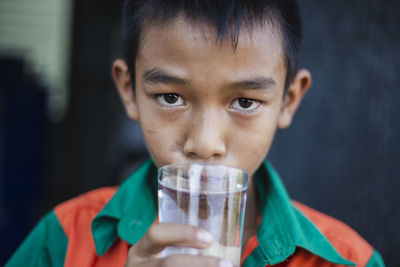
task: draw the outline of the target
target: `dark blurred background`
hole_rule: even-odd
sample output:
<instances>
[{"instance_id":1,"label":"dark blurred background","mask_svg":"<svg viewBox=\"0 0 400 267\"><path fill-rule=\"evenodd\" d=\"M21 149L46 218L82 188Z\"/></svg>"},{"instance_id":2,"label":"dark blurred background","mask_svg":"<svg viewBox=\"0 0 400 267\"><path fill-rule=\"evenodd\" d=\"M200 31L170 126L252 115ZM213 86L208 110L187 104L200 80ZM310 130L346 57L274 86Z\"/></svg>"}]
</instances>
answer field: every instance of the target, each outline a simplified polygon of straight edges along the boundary
<instances>
[{"instance_id":1,"label":"dark blurred background","mask_svg":"<svg viewBox=\"0 0 400 267\"><path fill-rule=\"evenodd\" d=\"M147 156L139 126L126 118L111 80L110 72L112 60L121 55L119 26L121 1L91 0L18 1L2 0L0 4L0 266L4 263L38 220L55 205L67 199L94 188L118 184ZM313 85L298 112L291 128L278 133L268 158L279 171L292 197L345 222L355 229L382 253L387 266L400 266L399 244L400 238L400 212L395 203L399 203L400 178L400 122L400 92L399 88L400 37L398 33L400 2L393 0L320 1L300 0L304 25L304 44L302 50L301 65L310 69L313 75Z\"/></svg>"}]
</instances>

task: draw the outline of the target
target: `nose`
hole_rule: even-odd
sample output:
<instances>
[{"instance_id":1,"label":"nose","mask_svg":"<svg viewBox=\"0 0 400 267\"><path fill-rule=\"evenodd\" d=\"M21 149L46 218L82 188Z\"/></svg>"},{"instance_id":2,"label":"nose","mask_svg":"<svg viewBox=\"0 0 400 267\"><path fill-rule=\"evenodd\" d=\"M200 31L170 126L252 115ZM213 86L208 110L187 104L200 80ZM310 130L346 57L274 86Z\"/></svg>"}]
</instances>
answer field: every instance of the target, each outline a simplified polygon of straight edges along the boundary
<instances>
[{"instance_id":1,"label":"nose","mask_svg":"<svg viewBox=\"0 0 400 267\"><path fill-rule=\"evenodd\" d=\"M211 110L207 110L202 112L198 112L191 120L189 124L183 149L185 156L186 156L192 159L208 160L213 159L220 158L225 155L226 151L224 136L224 124L219 113Z\"/></svg>"}]
</instances>

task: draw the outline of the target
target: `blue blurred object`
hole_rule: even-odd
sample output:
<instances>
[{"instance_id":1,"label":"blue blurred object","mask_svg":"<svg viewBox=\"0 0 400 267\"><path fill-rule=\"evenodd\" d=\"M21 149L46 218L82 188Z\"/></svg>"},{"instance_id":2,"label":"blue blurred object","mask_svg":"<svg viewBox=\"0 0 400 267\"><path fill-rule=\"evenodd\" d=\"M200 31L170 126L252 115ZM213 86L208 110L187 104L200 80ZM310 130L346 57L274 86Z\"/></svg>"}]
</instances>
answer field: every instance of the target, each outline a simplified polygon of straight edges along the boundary
<instances>
[{"instance_id":1,"label":"blue blurred object","mask_svg":"<svg viewBox=\"0 0 400 267\"><path fill-rule=\"evenodd\" d=\"M4 263L28 233L37 219L36 211L38 207L44 182L43 171L43 160L45 149L45 130L46 126L45 105L46 97L45 93L34 80L28 78L24 73L24 64L20 59L0 58L0 177L1 181L0 192L0 241L0 266Z\"/></svg>"}]
</instances>

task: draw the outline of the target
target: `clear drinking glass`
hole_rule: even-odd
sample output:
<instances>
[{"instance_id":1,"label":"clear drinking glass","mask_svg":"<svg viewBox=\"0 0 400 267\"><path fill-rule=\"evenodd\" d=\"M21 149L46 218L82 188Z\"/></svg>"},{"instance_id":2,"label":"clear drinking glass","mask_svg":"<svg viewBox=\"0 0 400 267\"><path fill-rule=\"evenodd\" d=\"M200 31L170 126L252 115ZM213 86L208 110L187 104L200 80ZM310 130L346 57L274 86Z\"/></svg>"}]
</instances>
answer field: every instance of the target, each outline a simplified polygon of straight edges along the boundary
<instances>
[{"instance_id":1,"label":"clear drinking glass","mask_svg":"<svg viewBox=\"0 0 400 267\"><path fill-rule=\"evenodd\" d=\"M240 169L221 165L209 164L184 164L174 164L161 167L158 171L158 186L159 222L186 224L201 227L208 231L213 235L214 241L213 245L206 249L200 249L176 247L168 247L161 252L161 257L176 254L209 255L218 257L229 260L235 266L240 266L241 245L246 197L246 193L248 177L247 173Z\"/></svg>"}]
</instances>

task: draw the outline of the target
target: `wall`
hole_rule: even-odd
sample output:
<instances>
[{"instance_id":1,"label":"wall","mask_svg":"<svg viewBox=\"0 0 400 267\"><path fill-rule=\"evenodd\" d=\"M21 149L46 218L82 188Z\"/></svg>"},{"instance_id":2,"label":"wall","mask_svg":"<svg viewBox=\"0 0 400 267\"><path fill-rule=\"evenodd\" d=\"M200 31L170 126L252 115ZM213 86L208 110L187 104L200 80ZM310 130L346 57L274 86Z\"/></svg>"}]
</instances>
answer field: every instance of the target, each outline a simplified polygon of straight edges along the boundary
<instances>
[{"instance_id":1,"label":"wall","mask_svg":"<svg viewBox=\"0 0 400 267\"><path fill-rule=\"evenodd\" d=\"M398 195L400 168L398 162L400 158L400 123L399 119L400 111L399 69L400 63L398 25L400 25L400 17L395 10L399 10L400 6L399 2L370 0L358 1L320 1L302 0L301 4L304 21L304 42L301 65L310 69L313 75L313 85L302 105L291 128L278 134L269 157L281 173L292 197L342 220L354 228L382 253L388 266L400 266L400 258L397 252L400 236L397 226L400 219L400 213L396 204L400 200Z\"/></svg>"}]
</instances>

